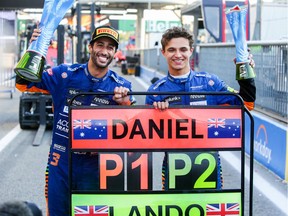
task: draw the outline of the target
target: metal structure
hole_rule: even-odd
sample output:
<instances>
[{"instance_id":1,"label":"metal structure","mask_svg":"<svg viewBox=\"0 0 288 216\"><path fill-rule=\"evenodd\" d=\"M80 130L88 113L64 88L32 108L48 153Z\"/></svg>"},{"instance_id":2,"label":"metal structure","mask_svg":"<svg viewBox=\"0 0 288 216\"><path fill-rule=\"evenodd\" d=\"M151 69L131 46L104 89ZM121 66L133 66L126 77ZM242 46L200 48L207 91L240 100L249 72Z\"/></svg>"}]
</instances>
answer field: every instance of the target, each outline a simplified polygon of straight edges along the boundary
<instances>
[{"instance_id":1,"label":"metal structure","mask_svg":"<svg viewBox=\"0 0 288 216\"><path fill-rule=\"evenodd\" d=\"M121 9L136 8L143 8L148 9L146 8L155 9L163 9L165 6L170 5L175 5L175 1L171 0L138 0L137 1L133 0L107 0L101 1L101 5L98 1L94 0L76 0L75 3L85 4L89 4L90 5L93 3L100 5L104 9L117 10ZM14 9L35 8L43 8L43 7L45 0L38 0L32 4L30 0L16 0L12 1L0 1L0 8L3 9ZM186 4L186 0L178 0L176 5L182 6Z\"/></svg>"},{"instance_id":2,"label":"metal structure","mask_svg":"<svg viewBox=\"0 0 288 216\"><path fill-rule=\"evenodd\" d=\"M283 122L287 121L288 116L287 112L288 96L287 78L288 66L287 58L288 52L288 43L284 41L271 41L267 42L248 42L248 45L251 50L256 66L255 68L256 74L255 82L257 87L257 92L255 104L256 104L256 110L262 112L275 118ZM235 79L235 66L231 56L235 56L235 48L234 44L228 43L226 44L204 44L199 45L199 53L197 53L199 62L199 70L207 71L215 74L224 79L227 84L231 85L236 89L238 89L238 85Z\"/></svg>"},{"instance_id":3,"label":"metal structure","mask_svg":"<svg viewBox=\"0 0 288 216\"><path fill-rule=\"evenodd\" d=\"M104 9L113 9L117 10L121 9L129 9L127 8L134 9L140 8L149 9L164 9L168 5L179 5L176 7L181 7L186 4L187 0L180 0L176 2L172 0L123 0L105 0L100 3L94 0L79 0L75 2L77 2L81 4L90 4L94 2L94 3L99 5Z\"/></svg>"},{"instance_id":4,"label":"metal structure","mask_svg":"<svg viewBox=\"0 0 288 216\"><path fill-rule=\"evenodd\" d=\"M52 128L53 124L54 115L53 114L53 110L52 99L51 95L44 94L40 93L31 93L25 92L20 96L19 111L19 122L21 129L39 128L38 129L34 139L33 144L35 146L40 145L43 135L46 129L46 126Z\"/></svg>"},{"instance_id":5,"label":"metal structure","mask_svg":"<svg viewBox=\"0 0 288 216\"><path fill-rule=\"evenodd\" d=\"M165 111L160 113L151 106L144 105L126 106L99 106L95 107L87 106L72 106L73 102L77 97L101 95L104 93L89 93L80 93L71 98L69 111L70 139L69 158L71 215L84 206L89 209L100 208L110 215L128 215L128 212L144 212L156 215L169 215L170 210L169 206L176 209L179 215L188 215L196 208L200 215L206 215L209 210L210 203L215 206L222 204L221 212L253 216L253 160L249 161L250 169L249 177L245 172L245 147L244 143L245 137L244 129L246 125L244 115L248 114L250 121L250 153L253 158L254 122L253 117L244 106L242 100L238 95L227 93L238 98L242 105L226 106L174 106ZM88 190L82 190L78 188L73 188L73 180L72 176L73 168L72 157L75 152L93 155L96 161L97 157L101 166L95 168L95 172L98 173L98 183L94 182L96 188ZM215 178L216 162L219 158L214 155L215 151L230 152L228 151L239 152L241 174L238 182L230 187L219 190ZM228 122L229 118L239 121L236 127L240 130L238 135L233 134L232 139L225 139L229 137L215 137L208 135L206 122L212 116L227 119L227 127L223 126L227 132L231 129ZM162 167L162 162L158 163L154 161L151 153L160 152L167 152L169 163L166 165L170 171L165 173L167 181L165 188L154 188L155 178L161 181L161 168L160 175L155 175L154 168L158 166ZM223 93L183 92L157 92L157 94L170 95L196 95L223 96ZM139 95L156 94L156 92L133 92L132 95ZM177 122L182 132L176 129L171 130L174 121ZM249 179L249 188L245 191L245 176ZM249 190L248 198L249 204L245 202L244 192ZM226 205L233 205L230 210L222 207ZM77 175L77 179L85 178L85 172L82 177ZM80 123L87 126L79 127ZM180 122L187 125L182 127ZM194 121L190 127L190 120ZM106 92L107 95L114 92ZM196 123L202 122L202 126ZM129 153L125 157L125 151Z\"/></svg>"},{"instance_id":6,"label":"metal structure","mask_svg":"<svg viewBox=\"0 0 288 216\"><path fill-rule=\"evenodd\" d=\"M278 41L256 42L249 41L248 44L256 64L255 68L256 74L255 80L257 88L257 99L255 102L257 111L263 112L268 115L283 122L287 122L288 86L287 82L288 78L288 63L287 59L288 53L288 41ZM233 61L233 56L235 56L235 43L211 43L209 44L200 44L196 45L193 56L195 60L193 69L196 71L206 71L210 73L215 74L224 80L227 84L236 89L239 89L239 85L235 79L235 65ZM157 49L134 50L131 54L140 54L141 58L141 77L149 81L153 78L154 74L146 73L145 67L152 68L157 68ZM168 70L165 58L161 54L159 67L160 75L165 75Z\"/></svg>"},{"instance_id":7,"label":"metal structure","mask_svg":"<svg viewBox=\"0 0 288 216\"><path fill-rule=\"evenodd\" d=\"M6 93L10 94L10 98L12 98L15 91L15 75L13 71L14 63L15 65L17 55L15 53L17 41L16 22L15 23L16 17L16 12L12 11L0 11L0 56L1 60L0 65L0 93Z\"/></svg>"}]
</instances>

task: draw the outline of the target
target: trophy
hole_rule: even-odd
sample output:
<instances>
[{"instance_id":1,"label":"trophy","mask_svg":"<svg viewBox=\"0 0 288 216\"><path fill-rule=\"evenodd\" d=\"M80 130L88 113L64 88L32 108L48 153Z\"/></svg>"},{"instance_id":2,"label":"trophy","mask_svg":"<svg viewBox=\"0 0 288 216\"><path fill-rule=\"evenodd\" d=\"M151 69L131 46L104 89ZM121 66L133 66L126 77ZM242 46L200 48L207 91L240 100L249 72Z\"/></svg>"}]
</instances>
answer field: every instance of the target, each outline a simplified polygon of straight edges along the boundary
<instances>
[{"instance_id":1,"label":"trophy","mask_svg":"<svg viewBox=\"0 0 288 216\"><path fill-rule=\"evenodd\" d=\"M15 67L14 70L15 73L24 79L34 82L40 82L41 80L44 65L46 58L47 51L50 44L50 41L57 27L69 8L74 4L74 0L45 0L44 5L43 11L39 25L39 27L41 30L41 34L36 41L33 41L29 46L27 50Z\"/></svg>"},{"instance_id":2,"label":"trophy","mask_svg":"<svg viewBox=\"0 0 288 216\"><path fill-rule=\"evenodd\" d=\"M249 7L245 6L241 7L237 5L227 11L226 12L226 16L232 32L236 48L236 80L241 80L245 79L254 78L255 74L254 70L249 63L250 63L249 56L248 48L246 38L246 19L248 8Z\"/></svg>"}]
</instances>

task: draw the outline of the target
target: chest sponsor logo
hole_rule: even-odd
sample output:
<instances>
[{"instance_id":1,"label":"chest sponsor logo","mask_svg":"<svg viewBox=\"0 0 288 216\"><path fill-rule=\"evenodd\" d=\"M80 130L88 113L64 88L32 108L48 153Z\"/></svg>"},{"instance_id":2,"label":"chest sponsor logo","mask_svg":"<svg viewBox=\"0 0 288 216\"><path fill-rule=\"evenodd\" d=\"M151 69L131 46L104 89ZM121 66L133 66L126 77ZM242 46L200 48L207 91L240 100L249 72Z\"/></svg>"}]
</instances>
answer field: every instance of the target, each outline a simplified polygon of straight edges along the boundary
<instances>
[{"instance_id":1,"label":"chest sponsor logo","mask_svg":"<svg viewBox=\"0 0 288 216\"><path fill-rule=\"evenodd\" d=\"M178 101L178 103L182 101L181 96L170 96L166 98L165 101L168 101L170 103L177 103Z\"/></svg>"},{"instance_id":2,"label":"chest sponsor logo","mask_svg":"<svg viewBox=\"0 0 288 216\"><path fill-rule=\"evenodd\" d=\"M207 105L206 95L190 95L190 105Z\"/></svg>"},{"instance_id":3,"label":"chest sponsor logo","mask_svg":"<svg viewBox=\"0 0 288 216\"><path fill-rule=\"evenodd\" d=\"M70 132L69 131L69 123L68 119L59 119L56 125L56 129L59 131L66 133Z\"/></svg>"},{"instance_id":4,"label":"chest sponsor logo","mask_svg":"<svg viewBox=\"0 0 288 216\"><path fill-rule=\"evenodd\" d=\"M110 103L111 102L107 99L98 97L94 97L93 102L92 100L92 105L109 105Z\"/></svg>"},{"instance_id":5,"label":"chest sponsor logo","mask_svg":"<svg viewBox=\"0 0 288 216\"><path fill-rule=\"evenodd\" d=\"M74 89L68 89L67 96L67 104L69 104L71 99L77 94L81 92L81 91ZM75 99L73 101L72 105L75 106L79 106L83 105L83 101L80 99L84 97L82 96L80 96Z\"/></svg>"}]
</instances>

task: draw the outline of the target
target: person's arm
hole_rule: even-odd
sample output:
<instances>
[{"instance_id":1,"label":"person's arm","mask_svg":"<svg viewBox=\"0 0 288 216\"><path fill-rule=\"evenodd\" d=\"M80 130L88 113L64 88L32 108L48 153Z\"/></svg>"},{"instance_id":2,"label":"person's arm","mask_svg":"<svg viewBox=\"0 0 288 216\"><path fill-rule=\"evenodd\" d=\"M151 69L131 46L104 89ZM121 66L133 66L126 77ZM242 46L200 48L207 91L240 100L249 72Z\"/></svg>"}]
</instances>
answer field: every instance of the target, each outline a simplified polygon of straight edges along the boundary
<instances>
[{"instance_id":1,"label":"person's arm","mask_svg":"<svg viewBox=\"0 0 288 216\"><path fill-rule=\"evenodd\" d=\"M239 95L243 98L245 106L246 106L248 110L253 110L255 105L254 103L256 99L256 87L254 78L248 78L250 79L238 80L239 87L240 85ZM256 67L255 66L255 63L253 59L253 55L250 53L250 49L248 48L249 55L248 58L250 61L249 63L252 68ZM234 60L234 63L236 63L236 57Z\"/></svg>"},{"instance_id":2,"label":"person's arm","mask_svg":"<svg viewBox=\"0 0 288 216\"><path fill-rule=\"evenodd\" d=\"M253 110L255 105L256 95L256 87L255 82L253 78L249 79L243 80L239 80L238 82L240 86L239 95L243 98L245 106L246 106L248 110Z\"/></svg>"},{"instance_id":3,"label":"person's arm","mask_svg":"<svg viewBox=\"0 0 288 216\"><path fill-rule=\"evenodd\" d=\"M34 85L33 83L22 78L18 75L16 75L16 81L15 86L19 91L24 92L40 92L45 94L49 94L49 91L39 88L35 86Z\"/></svg>"}]
</instances>

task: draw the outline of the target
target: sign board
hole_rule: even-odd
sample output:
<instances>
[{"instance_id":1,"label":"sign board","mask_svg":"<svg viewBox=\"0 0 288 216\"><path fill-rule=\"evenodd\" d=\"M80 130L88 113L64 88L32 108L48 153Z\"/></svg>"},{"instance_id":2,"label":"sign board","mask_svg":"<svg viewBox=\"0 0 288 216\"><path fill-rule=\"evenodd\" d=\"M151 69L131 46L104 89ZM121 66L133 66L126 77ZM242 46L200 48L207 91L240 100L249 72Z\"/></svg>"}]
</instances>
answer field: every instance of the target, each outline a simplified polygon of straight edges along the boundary
<instances>
[{"instance_id":1,"label":"sign board","mask_svg":"<svg viewBox=\"0 0 288 216\"><path fill-rule=\"evenodd\" d=\"M71 121L72 125L71 136L71 145L72 149L88 149L107 150L132 149L136 150L159 149L192 149L241 148L242 126L242 118L241 109L226 108L220 109L198 109L194 108L176 109L169 109L164 112L161 112L146 108L119 109L105 108L99 109L95 108L71 109Z\"/></svg>"},{"instance_id":2,"label":"sign board","mask_svg":"<svg viewBox=\"0 0 288 216\"><path fill-rule=\"evenodd\" d=\"M99 166L94 168L99 170L99 189L91 191L71 190L71 211L73 216L87 214L114 216L153 215L157 216L200 215L214 215L221 214L242 215L243 208L244 192L243 184L237 188L219 190L219 158L218 151L244 151L243 134L244 127L243 108L239 106L205 107L188 107L170 108L164 111L160 111L150 107L139 106L129 107L114 106L100 107L71 107L69 112L70 122L70 140L71 152L96 152ZM151 154L162 152L165 156L158 166L162 167L162 176L165 182L165 187L154 190L155 177L161 181L161 175L154 176L155 159ZM244 154L240 154L243 160ZM240 166L244 167L244 161ZM241 181L245 181L243 176Z\"/></svg>"},{"instance_id":3,"label":"sign board","mask_svg":"<svg viewBox=\"0 0 288 216\"><path fill-rule=\"evenodd\" d=\"M92 194L76 194L72 195L72 201L73 211L72 216L83 215L91 215L114 216L143 216L147 215L168 216L193 216L220 215L241 215L241 194L236 192L231 193L215 193L195 194L191 193L171 194Z\"/></svg>"}]
</instances>

